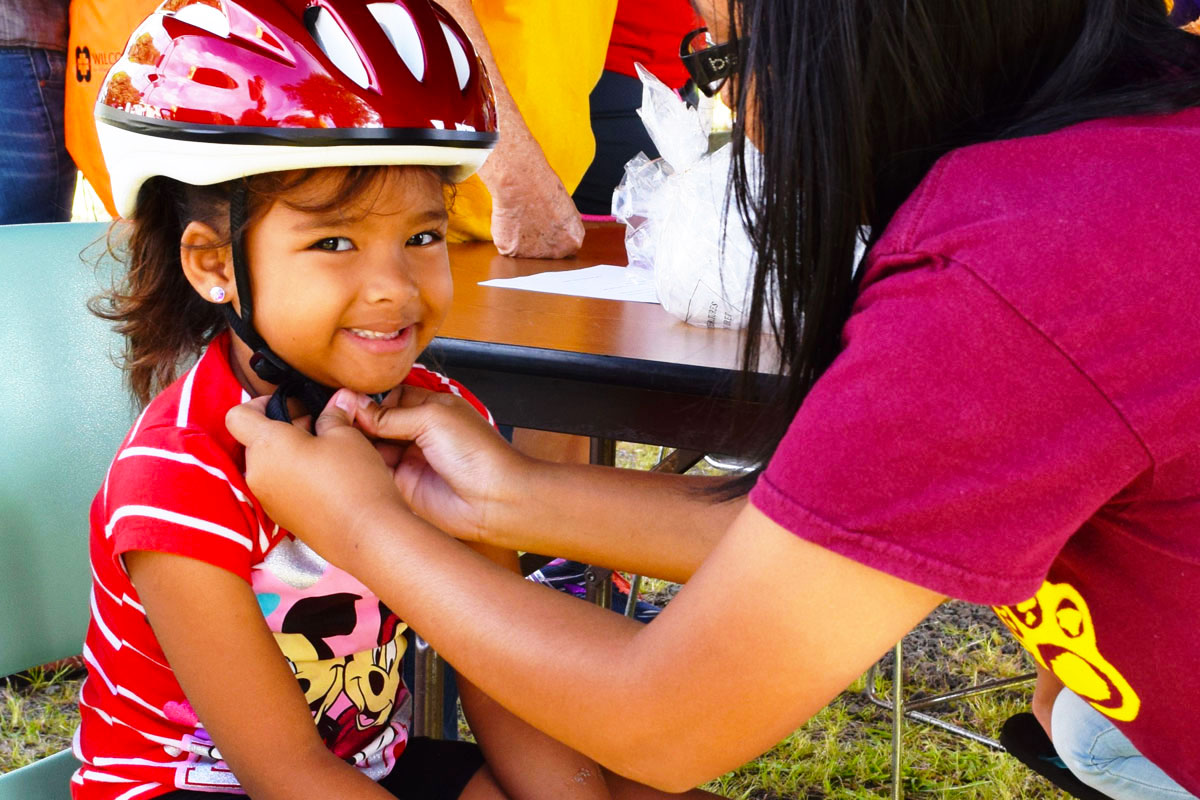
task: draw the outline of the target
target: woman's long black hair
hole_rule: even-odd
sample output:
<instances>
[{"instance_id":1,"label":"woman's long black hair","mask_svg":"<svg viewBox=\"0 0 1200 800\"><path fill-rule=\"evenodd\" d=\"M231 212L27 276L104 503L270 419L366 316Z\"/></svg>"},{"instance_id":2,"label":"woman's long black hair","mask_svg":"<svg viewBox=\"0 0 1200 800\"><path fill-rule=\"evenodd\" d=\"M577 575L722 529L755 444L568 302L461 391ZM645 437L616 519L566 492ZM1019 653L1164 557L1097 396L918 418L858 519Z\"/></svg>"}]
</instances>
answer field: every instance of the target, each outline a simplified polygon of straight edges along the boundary
<instances>
[{"instance_id":1,"label":"woman's long black hair","mask_svg":"<svg viewBox=\"0 0 1200 800\"><path fill-rule=\"evenodd\" d=\"M874 241L937 159L952 149L983 141L1039 134L1100 117L1168 112L1200 104L1200 38L1178 30L1168 21L1163 0L729 0L732 39L739 43L739 77L732 83L736 114L732 195L749 230L758 257L743 356L747 372L760 363L760 333L773 333L785 379L771 415L764 420L758 454L764 461L773 451L808 391L839 353L841 332L856 294L855 249L860 230L870 229ZM748 136L760 144L761 162L756 168L746 157ZM777 318L762 313L767 293L777 300ZM749 488L752 475L728 488L735 492ZM762 352L764 368L775 356Z\"/></svg>"}]
</instances>

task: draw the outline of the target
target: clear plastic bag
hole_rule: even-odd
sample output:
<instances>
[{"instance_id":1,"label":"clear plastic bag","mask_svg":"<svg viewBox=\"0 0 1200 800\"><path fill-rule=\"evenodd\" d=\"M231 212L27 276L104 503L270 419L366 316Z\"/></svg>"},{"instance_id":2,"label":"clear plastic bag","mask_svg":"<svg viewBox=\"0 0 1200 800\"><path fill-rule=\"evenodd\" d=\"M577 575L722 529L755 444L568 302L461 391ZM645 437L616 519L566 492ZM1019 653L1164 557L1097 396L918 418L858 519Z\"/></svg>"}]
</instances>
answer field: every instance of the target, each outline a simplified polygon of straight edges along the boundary
<instances>
[{"instance_id":1,"label":"clear plastic bag","mask_svg":"<svg viewBox=\"0 0 1200 800\"><path fill-rule=\"evenodd\" d=\"M754 252L735 204L726 202L731 162L730 145L708 155L709 121L679 98L676 93L638 65L643 85L643 102L639 113L662 158L653 160L641 153L627 164L624 178L614 194L612 214L626 224L626 246L630 266L654 281L661 305L670 313L692 325L722 328L743 328L748 317L747 301L755 262ZM756 159L749 151L747 156L752 170Z\"/></svg>"}]
</instances>

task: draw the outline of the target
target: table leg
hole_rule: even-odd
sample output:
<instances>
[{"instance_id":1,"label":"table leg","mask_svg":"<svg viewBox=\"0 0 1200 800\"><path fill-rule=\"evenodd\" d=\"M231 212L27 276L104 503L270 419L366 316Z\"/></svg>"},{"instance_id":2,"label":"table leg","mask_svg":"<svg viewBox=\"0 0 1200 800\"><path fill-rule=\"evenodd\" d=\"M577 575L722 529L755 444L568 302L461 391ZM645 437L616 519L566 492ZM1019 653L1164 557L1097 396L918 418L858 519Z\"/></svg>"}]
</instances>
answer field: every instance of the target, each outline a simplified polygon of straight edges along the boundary
<instances>
[{"instance_id":1,"label":"table leg","mask_svg":"<svg viewBox=\"0 0 1200 800\"><path fill-rule=\"evenodd\" d=\"M636 614L638 599L640 592L642 579L642 575L633 575L630 580L630 592L626 604L625 615L627 618L634 619Z\"/></svg>"},{"instance_id":2,"label":"table leg","mask_svg":"<svg viewBox=\"0 0 1200 800\"><path fill-rule=\"evenodd\" d=\"M616 462L616 440L596 437L591 437L590 462L592 464L607 466L615 466Z\"/></svg>"},{"instance_id":3,"label":"table leg","mask_svg":"<svg viewBox=\"0 0 1200 800\"><path fill-rule=\"evenodd\" d=\"M588 566L584 578L586 590L586 600L603 608L612 608L612 570L595 566ZM616 462L616 440L594 437L591 440L590 463L612 467Z\"/></svg>"},{"instance_id":4,"label":"table leg","mask_svg":"<svg viewBox=\"0 0 1200 800\"><path fill-rule=\"evenodd\" d=\"M612 609L612 570L592 565L587 567L584 576L584 581L587 601L606 609Z\"/></svg>"},{"instance_id":5,"label":"table leg","mask_svg":"<svg viewBox=\"0 0 1200 800\"><path fill-rule=\"evenodd\" d=\"M675 474L681 474L686 472L703 458L703 452L678 449L663 457L663 448L660 448L659 462L650 470L654 472L665 472ZM630 579L631 586L625 612L625 616L631 619L635 618L642 580L642 575L632 575Z\"/></svg>"},{"instance_id":6,"label":"table leg","mask_svg":"<svg viewBox=\"0 0 1200 800\"><path fill-rule=\"evenodd\" d=\"M414 735L438 739L444 739L443 719L444 669L442 659L433 648L418 635L413 634L414 664L414 690L413 729Z\"/></svg>"}]
</instances>

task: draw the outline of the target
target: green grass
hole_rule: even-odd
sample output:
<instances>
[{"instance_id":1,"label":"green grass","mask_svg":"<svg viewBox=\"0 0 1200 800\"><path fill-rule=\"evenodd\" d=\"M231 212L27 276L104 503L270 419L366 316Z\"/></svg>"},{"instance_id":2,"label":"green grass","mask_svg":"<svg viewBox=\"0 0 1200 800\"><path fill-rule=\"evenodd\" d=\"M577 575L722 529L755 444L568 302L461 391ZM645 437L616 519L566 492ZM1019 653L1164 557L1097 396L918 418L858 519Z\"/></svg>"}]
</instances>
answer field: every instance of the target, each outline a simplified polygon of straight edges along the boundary
<instances>
[{"instance_id":1,"label":"green grass","mask_svg":"<svg viewBox=\"0 0 1200 800\"><path fill-rule=\"evenodd\" d=\"M861 694L861 680L808 723L761 757L706 787L727 797L748 800L844 800L890 796L891 714L868 703ZM923 800L1062 800L1067 797L1007 755L909 720L902 735L905 797ZM0 774L69 746L78 717L75 702L79 681L66 671L35 670L0 684ZM939 692L981 679L1008 677L1029 671L1029 663L997 625L979 623L960 628L935 616L925 623L925 633L937 636L936 654L906 658L907 697ZM932 713L993 737L1006 717L1029 708L1030 688L1026 687L971 698ZM646 469L657 461L658 447L623 445L618 454L618 465ZM667 599L675 588L665 582L648 580L645 589L652 598ZM631 724L654 726L654 719L636 719L636 709L630 709ZM887 694L889 682L880 678L877 691ZM714 687L714 698L719 699L721 687Z\"/></svg>"},{"instance_id":2,"label":"green grass","mask_svg":"<svg viewBox=\"0 0 1200 800\"><path fill-rule=\"evenodd\" d=\"M69 747L73 732L78 723L76 700L80 680L70 666L57 669L37 668L21 675L10 678L6 684L0 684L0 773L12 770Z\"/></svg>"}]
</instances>

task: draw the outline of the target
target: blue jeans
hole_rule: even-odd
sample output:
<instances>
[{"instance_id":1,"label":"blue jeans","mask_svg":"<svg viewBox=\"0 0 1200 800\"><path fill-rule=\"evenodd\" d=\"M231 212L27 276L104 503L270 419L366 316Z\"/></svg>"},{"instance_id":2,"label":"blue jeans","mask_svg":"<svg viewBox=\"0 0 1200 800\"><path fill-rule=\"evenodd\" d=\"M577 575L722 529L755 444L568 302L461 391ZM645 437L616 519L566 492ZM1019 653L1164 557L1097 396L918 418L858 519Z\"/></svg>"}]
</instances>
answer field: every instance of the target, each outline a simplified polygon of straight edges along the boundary
<instances>
[{"instance_id":1,"label":"blue jeans","mask_svg":"<svg viewBox=\"0 0 1200 800\"><path fill-rule=\"evenodd\" d=\"M66 150L63 123L66 59L65 53L26 47L0 47L0 224L65 221L70 219L76 178L76 168Z\"/></svg>"},{"instance_id":2,"label":"blue jeans","mask_svg":"<svg viewBox=\"0 0 1200 800\"><path fill-rule=\"evenodd\" d=\"M1110 720L1070 690L1064 688L1055 700L1052 713L1052 739L1059 757L1081 781L1116 800L1196 800L1195 796L1189 793L1141 754Z\"/></svg>"}]
</instances>

